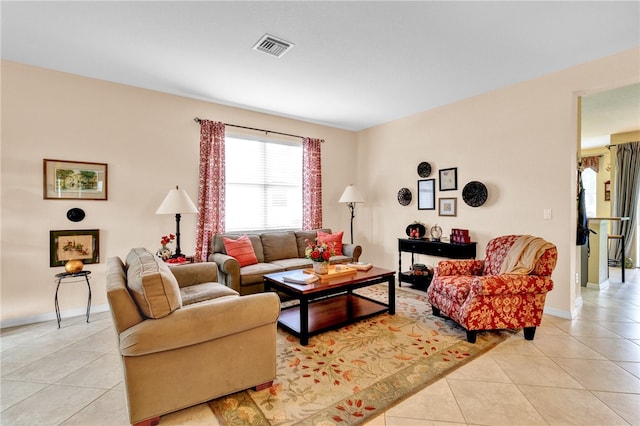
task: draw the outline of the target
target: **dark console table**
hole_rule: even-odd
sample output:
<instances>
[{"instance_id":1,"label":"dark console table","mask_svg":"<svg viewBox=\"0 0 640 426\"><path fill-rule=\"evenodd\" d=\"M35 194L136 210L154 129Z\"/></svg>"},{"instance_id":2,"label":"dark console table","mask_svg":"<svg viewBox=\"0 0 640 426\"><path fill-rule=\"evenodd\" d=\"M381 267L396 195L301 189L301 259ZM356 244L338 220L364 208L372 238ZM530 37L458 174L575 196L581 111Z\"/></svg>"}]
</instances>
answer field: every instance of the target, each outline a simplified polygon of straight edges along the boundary
<instances>
[{"instance_id":1,"label":"dark console table","mask_svg":"<svg viewBox=\"0 0 640 426\"><path fill-rule=\"evenodd\" d=\"M461 244L457 244L431 241L427 239L414 239L398 238L398 245L399 259L398 280L400 287L403 282L410 283L417 286L427 288L431 281L432 276L429 274L420 275L412 274L411 271L402 272L402 252L407 252L411 253L411 263L413 266L414 260L414 254L420 254L453 259L474 259L476 256L476 242Z\"/></svg>"}]
</instances>

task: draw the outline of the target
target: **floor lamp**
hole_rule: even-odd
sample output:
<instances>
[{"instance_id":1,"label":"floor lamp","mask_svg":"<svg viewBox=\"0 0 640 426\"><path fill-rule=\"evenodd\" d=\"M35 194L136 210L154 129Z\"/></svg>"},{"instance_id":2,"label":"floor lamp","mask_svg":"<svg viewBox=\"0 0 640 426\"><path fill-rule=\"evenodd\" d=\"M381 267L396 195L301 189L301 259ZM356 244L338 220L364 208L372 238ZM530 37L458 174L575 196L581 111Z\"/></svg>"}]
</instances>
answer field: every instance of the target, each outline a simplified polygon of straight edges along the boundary
<instances>
[{"instance_id":1,"label":"floor lamp","mask_svg":"<svg viewBox=\"0 0 640 426\"><path fill-rule=\"evenodd\" d=\"M158 209L157 208L156 214L175 214L176 224L176 252L172 257L177 258L182 256L180 245L180 224L181 214L190 214L197 213L198 211L185 190L180 190L177 185L175 189L170 190Z\"/></svg>"},{"instance_id":2,"label":"floor lamp","mask_svg":"<svg viewBox=\"0 0 640 426\"><path fill-rule=\"evenodd\" d=\"M353 245L353 222L355 215L355 203L364 203L364 198L361 194L359 190L353 185L348 185L345 189L342 195L339 200L339 203L346 203L350 211L351 215L350 232L351 230L351 242Z\"/></svg>"}]
</instances>

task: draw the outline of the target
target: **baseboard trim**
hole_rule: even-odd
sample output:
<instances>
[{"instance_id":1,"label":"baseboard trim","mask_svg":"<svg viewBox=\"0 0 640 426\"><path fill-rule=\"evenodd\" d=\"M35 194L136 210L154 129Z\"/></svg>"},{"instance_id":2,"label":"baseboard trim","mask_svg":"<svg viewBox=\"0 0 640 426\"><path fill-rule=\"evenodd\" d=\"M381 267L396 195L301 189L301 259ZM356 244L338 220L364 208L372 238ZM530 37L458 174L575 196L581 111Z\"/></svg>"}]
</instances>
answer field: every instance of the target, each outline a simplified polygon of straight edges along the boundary
<instances>
[{"instance_id":1,"label":"baseboard trim","mask_svg":"<svg viewBox=\"0 0 640 426\"><path fill-rule=\"evenodd\" d=\"M568 311L545 307L543 311L543 313L549 315L566 319L572 319L573 317L572 313Z\"/></svg>"},{"instance_id":2,"label":"baseboard trim","mask_svg":"<svg viewBox=\"0 0 640 426\"><path fill-rule=\"evenodd\" d=\"M586 287L589 288L600 290L609 288L610 284L609 279L606 280L600 283L596 283L588 282L587 283Z\"/></svg>"},{"instance_id":3,"label":"baseboard trim","mask_svg":"<svg viewBox=\"0 0 640 426\"><path fill-rule=\"evenodd\" d=\"M0 322L0 329L48 321L56 320L55 312L49 312L51 313L42 314L26 317L17 318L6 320ZM61 315L62 319L78 316L86 316L86 308L79 308L61 311ZM103 312L110 310L108 304L103 304L101 305L92 306L90 312L90 317L91 319L91 314Z\"/></svg>"}]
</instances>

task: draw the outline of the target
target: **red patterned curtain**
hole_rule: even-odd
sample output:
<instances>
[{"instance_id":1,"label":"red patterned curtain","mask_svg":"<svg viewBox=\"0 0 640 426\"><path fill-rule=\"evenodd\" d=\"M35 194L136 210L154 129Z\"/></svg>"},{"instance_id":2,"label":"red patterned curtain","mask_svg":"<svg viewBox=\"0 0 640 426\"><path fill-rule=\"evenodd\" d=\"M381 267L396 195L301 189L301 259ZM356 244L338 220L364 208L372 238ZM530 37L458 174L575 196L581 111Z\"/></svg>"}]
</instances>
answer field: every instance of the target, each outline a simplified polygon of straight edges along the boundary
<instances>
[{"instance_id":1,"label":"red patterned curtain","mask_svg":"<svg viewBox=\"0 0 640 426\"><path fill-rule=\"evenodd\" d=\"M224 231L225 225L224 221L225 215L225 124L221 122L215 122L201 119L199 181L197 230L195 256L198 261L207 261L211 246L213 235Z\"/></svg>"},{"instance_id":2,"label":"red patterned curtain","mask_svg":"<svg viewBox=\"0 0 640 426\"><path fill-rule=\"evenodd\" d=\"M302 229L307 230L318 229L322 227L322 184L321 161L321 139L308 138L306 136L303 140L303 215Z\"/></svg>"},{"instance_id":3,"label":"red patterned curtain","mask_svg":"<svg viewBox=\"0 0 640 426\"><path fill-rule=\"evenodd\" d=\"M588 157L582 157L581 160L581 165L583 170L589 168L593 169L596 173L599 171L600 156L590 156Z\"/></svg>"}]
</instances>

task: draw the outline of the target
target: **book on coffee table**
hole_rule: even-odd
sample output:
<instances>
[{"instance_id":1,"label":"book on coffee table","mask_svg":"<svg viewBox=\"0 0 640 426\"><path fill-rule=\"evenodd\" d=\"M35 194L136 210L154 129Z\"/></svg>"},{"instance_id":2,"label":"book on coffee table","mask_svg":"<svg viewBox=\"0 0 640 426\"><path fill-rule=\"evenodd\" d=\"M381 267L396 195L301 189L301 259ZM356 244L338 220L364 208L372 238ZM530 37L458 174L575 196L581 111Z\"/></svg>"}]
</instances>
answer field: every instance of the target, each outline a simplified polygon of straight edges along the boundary
<instances>
[{"instance_id":1,"label":"book on coffee table","mask_svg":"<svg viewBox=\"0 0 640 426\"><path fill-rule=\"evenodd\" d=\"M314 282L320 279L315 274L311 274L300 271L296 272L293 272L290 274L283 276L283 281L292 283L303 284L309 284Z\"/></svg>"},{"instance_id":2,"label":"book on coffee table","mask_svg":"<svg viewBox=\"0 0 640 426\"><path fill-rule=\"evenodd\" d=\"M357 270L363 271L367 271L373 267L374 266L370 263L364 262L349 262L351 263L347 263L347 266L354 268Z\"/></svg>"}]
</instances>

